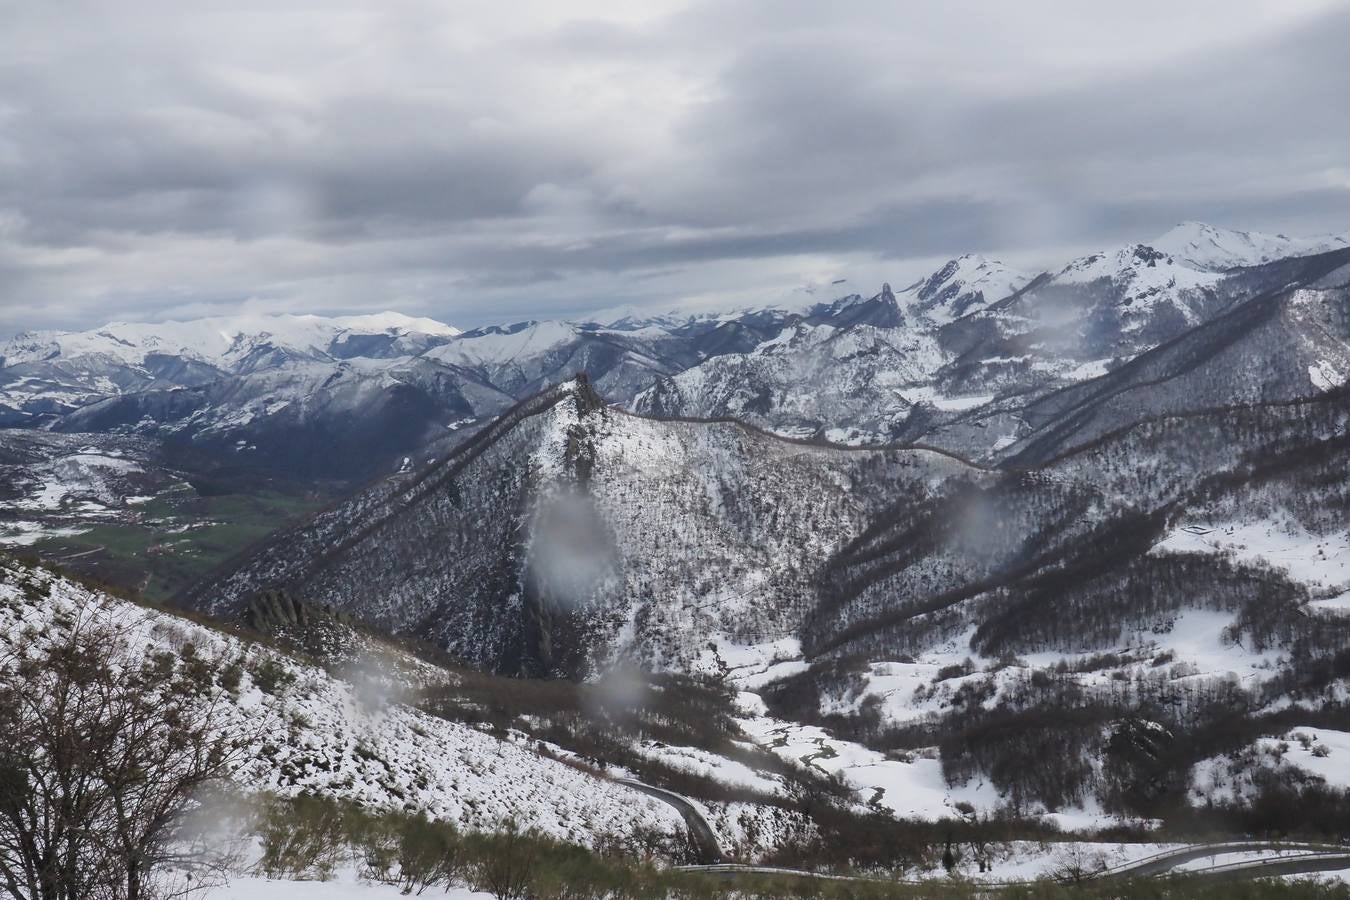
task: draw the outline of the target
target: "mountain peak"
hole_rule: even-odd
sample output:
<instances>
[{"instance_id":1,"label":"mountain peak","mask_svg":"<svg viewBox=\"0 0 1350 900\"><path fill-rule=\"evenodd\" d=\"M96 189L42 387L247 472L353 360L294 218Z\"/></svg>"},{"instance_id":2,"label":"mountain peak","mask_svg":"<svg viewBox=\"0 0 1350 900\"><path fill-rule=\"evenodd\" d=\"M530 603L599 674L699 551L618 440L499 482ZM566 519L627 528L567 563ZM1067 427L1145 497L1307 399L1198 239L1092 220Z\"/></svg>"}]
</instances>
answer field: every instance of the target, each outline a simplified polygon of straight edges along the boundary
<instances>
[{"instance_id":1,"label":"mountain peak","mask_svg":"<svg viewBox=\"0 0 1350 900\"><path fill-rule=\"evenodd\" d=\"M393 334L403 334L418 333L449 337L462 333L460 329L428 317L416 317L393 311L387 310L382 312L370 314L335 317L333 321L341 326L355 331L364 332L380 331Z\"/></svg>"},{"instance_id":2,"label":"mountain peak","mask_svg":"<svg viewBox=\"0 0 1350 900\"><path fill-rule=\"evenodd\" d=\"M976 254L965 254L950 260L928 277L907 288L905 292L913 295L915 309L932 319L945 322L973 313L1014 293L1030 280L1030 274L1013 269L1000 261L986 258Z\"/></svg>"},{"instance_id":3,"label":"mountain peak","mask_svg":"<svg viewBox=\"0 0 1350 900\"><path fill-rule=\"evenodd\" d=\"M1310 255L1346 246L1346 237L1292 238L1283 234L1272 234L1234 230L1192 220L1179 223L1162 235L1150 242L1150 246L1174 258L1183 265L1208 272L1217 272L1263 264L1285 257Z\"/></svg>"}]
</instances>

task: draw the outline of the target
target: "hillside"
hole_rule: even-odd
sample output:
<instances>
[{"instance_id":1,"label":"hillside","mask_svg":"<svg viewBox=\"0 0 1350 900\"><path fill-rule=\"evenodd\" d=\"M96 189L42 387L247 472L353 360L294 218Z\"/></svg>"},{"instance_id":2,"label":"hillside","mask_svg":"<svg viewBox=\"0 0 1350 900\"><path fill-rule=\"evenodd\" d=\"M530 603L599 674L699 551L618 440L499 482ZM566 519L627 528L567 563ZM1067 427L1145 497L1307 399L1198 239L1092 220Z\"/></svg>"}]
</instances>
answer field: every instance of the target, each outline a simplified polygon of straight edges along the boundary
<instances>
[{"instance_id":1,"label":"hillside","mask_svg":"<svg viewBox=\"0 0 1350 900\"><path fill-rule=\"evenodd\" d=\"M58 642L67 630L97 623L110 626L123 636L133 659L166 650L176 655L193 654L238 665L238 683L217 685L225 698L226 728L254 744L234 775L243 787L292 795L308 791L394 809L408 803L471 828L496 828L508 818L526 815L545 832L591 846L606 835L631 835L644 828L672 837L683 835L684 822L666 806L612 781L595 778L518 743L419 712L398 698L414 694L419 680L440 678L432 668L371 672L364 688L272 650L179 618L141 608L41 570L5 559L0 577L0 638L9 646L24 638Z\"/></svg>"},{"instance_id":2,"label":"hillside","mask_svg":"<svg viewBox=\"0 0 1350 900\"><path fill-rule=\"evenodd\" d=\"M815 567L857 532L887 495L922 495L969 467L940 453L906 449L859 451L789 442L732 423L658 421L608 408L583 379L540 394L496 421L449 457L415 474L394 477L318 515L312 522L263 545L191 595L190 602L219 613L237 608L258 590L281 586L391 630L435 641L459 656L498 671L580 675L605 659L632 654L650 665L694 669L711 665L707 641L718 635L746 644L793 634L811 603Z\"/></svg>"}]
</instances>

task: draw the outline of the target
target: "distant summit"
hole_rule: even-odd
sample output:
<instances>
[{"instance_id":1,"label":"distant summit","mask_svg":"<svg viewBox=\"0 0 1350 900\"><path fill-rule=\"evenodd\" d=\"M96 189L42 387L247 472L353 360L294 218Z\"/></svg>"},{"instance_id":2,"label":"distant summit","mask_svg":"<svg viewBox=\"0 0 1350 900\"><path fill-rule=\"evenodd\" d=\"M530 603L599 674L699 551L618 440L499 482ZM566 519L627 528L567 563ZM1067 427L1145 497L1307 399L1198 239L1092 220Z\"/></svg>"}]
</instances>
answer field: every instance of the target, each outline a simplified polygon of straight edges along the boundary
<instances>
[{"instance_id":1,"label":"distant summit","mask_svg":"<svg viewBox=\"0 0 1350 900\"><path fill-rule=\"evenodd\" d=\"M1271 234L1226 229L1195 221L1184 221L1151 242L1150 246L1196 269L1214 272L1262 264L1286 257L1311 255L1350 246L1350 235L1345 234L1308 238L1291 238L1282 234Z\"/></svg>"}]
</instances>

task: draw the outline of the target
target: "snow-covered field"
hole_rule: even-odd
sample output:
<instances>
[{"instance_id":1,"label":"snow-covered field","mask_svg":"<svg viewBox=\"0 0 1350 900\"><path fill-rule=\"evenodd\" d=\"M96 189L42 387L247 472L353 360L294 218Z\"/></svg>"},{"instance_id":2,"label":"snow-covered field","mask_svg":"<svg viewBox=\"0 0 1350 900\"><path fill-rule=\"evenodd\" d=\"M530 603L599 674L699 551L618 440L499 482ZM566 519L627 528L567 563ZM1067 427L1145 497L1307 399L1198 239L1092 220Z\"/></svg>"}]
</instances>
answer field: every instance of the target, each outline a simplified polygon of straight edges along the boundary
<instances>
[{"instance_id":1,"label":"snow-covered field","mask_svg":"<svg viewBox=\"0 0 1350 900\"><path fill-rule=\"evenodd\" d=\"M49 525L39 522L19 519L0 522L0 545L27 546L48 538L76 536L85 532L87 528L80 526L65 526Z\"/></svg>"},{"instance_id":2,"label":"snow-covered field","mask_svg":"<svg viewBox=\"0 0 1350 900\"><path fill-rule=\"evenodd\" d=\"M202 896L208 900L390 900L406 896L397 885L387 884L360 879L351 868L337 872L329 881L307 881L277 880L251 875L238 875L229 879L228 883L208 890ZM434 896L455 900L490 900L492 895L459 887L446 890L436 889Z\"/></svg>"},{"instance_id":3,"label":"snow-covered field","mask_svg":"<svg viewBox=\"0 0 1350 900\"><path fill-rule=\"evenodd\" d=\"M1312 587L1342 591L1350 582L1350 535L1340 533L1322 536L1311 533L1291 517L1279 516L1257 520L1214 522L1189 522L1172 529L1154 546L1154 551L1225 554L1240 562L1266 564L1286 572L1291 579Z\"/></svg>"},{"instance_id":4,"label":"snow-covered field","mask_svg":"<svg viewBox=\"0 0 1350 900\"><path fill-rule=\"evenodd\" d=\"M796 641L786 640L755 646L738 646L725 640L718 643L718 654L727 663L729 679L742 691L737 699L743 714L742 727L762 745L786 758L842 778L855 789L858 802L904 817L931 820L992 812L1006 801L992 785L977 778L963 785L947 785L936 746L889 756L837 737L821 728L772 718L757 692L775 681L807 670ZM1102 651L1073 654L1047 652L1023 655L1015 663L996 665L971 653L966 633L910 661L873 662L855 676L854 685L844 694L827 694L821 699L823 714L856 714L868 702L879 702L881 715L893 723L913 722L948 711L953 695L967 684L989 683L993 688L982 702L988 708L1033 672L1046 671L1060 663L1076 664ZM1223 641L1221 632L1233 620L1230 613L1186 608L1147 627L1130 632L1116 651L1124 664L1061 675L1088 687L1106 688L1139 677L1163 678L1179 686L1221 679L1254 688L1272 674L1281 655L1274 651L1259 653ZM1124 823L1090 801L1084 807L1042 812L1042 819L1068 831L1092 830ZM968 665L969 674L937 678L944 668ZM1160 668L1153 661L1160 658L1173 661Z\"/></svg>"},{"instance_id":5,"label":"snow-covered field","mask_svg":"<svg viewBox=\"0 0 1350 900\"><path fill-rule=\"evenodd\" d=\"M1196 797L1212 797L1226 800L1245 796L1253 791L1252 779L1261 771L1286 772L1333 788L1350 789L1350 732L1305 726L1292 728L1279 737L1261 737L1241 750L1228 755L1212 757L1199 763L1193 772L1192 789Z\"/></svg>"},{"instance_id":6,"label":"snow-covered field","mask_svg":"<svg viewBox=\"0 0 1350 900\"><path fill-rule=\"evenodd\" d=\"M956 804L967 803L975 810L990 811L1000 801L992 786L980 783L957 787L946 786L937 754L915 754L905 760L892 759L854 742L838 739L819 727L771 718L755 688L805 669L803 661L780 658L800 648L794 641L781 641L762 646L738 647L724 641L718 649L730 668L729 677L741 690L737 698L743 729L764 747L787 759L829 775L838 775L855 789L858 803L887 810L903 818L934 819L963 816Z\"/></svg>"}]
</instances>

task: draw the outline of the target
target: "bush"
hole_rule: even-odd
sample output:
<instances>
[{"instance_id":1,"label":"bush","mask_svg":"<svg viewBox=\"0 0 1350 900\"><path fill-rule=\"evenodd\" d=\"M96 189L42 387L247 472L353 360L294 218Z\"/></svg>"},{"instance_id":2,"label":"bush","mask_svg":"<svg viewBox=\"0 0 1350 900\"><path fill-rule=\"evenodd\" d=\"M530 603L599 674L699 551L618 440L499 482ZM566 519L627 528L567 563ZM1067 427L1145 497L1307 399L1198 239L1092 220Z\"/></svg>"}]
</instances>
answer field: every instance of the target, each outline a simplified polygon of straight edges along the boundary
<instances>
[{"instance_id":1,"label":"bush","mask_svg":"<svg viewBox=\"0 0 1350 900\"><path fill-rule=\"evenodd\" d=\"M309 795L301 795L289 800L269 803L264 807L260 823L261 857L257 865L264 874L273 878L315 878L328 881L342 857L351 830L344 821L344 810L332 801Z\"/></svg>"},{"instance_id":2,"label":"bush","mask_svg":"<svg viewBox=\"0 0 1350 900\"><path fill-rule=\"evenodd\" d=\"M463 870L462 842L456 828L450 822L432 822L422 814L403 814L394 817L392 822L395 839L395 858L399 873L398 882L402 885L404 893L420 894L428 887L439 885L449 889Z\"/></svg>"},{"instance_id":3,"label":"bush","mask_svg":"<svg viewBox=\"0 0 1350 900\"><path fill-rule=\"evenodd\" d=\"M521 831L513 820L507 822L502 832L495 835L475 835L470 844L468 872L470 884L474 889L492 894L498 900L524 900L530 894L531 878L541 841L538 835Z\"/></svg>"},{"instance_id":4,"label":"bush","mask_svg":"<svg viewBox=\"0 0 1350 900\"><path fill-rule=\"evenodd\" d=\"M254 684L265 693L275 695L295 681L295 673L267 654L256 665L251 674Z\"/></svg>"}]
</instances>

